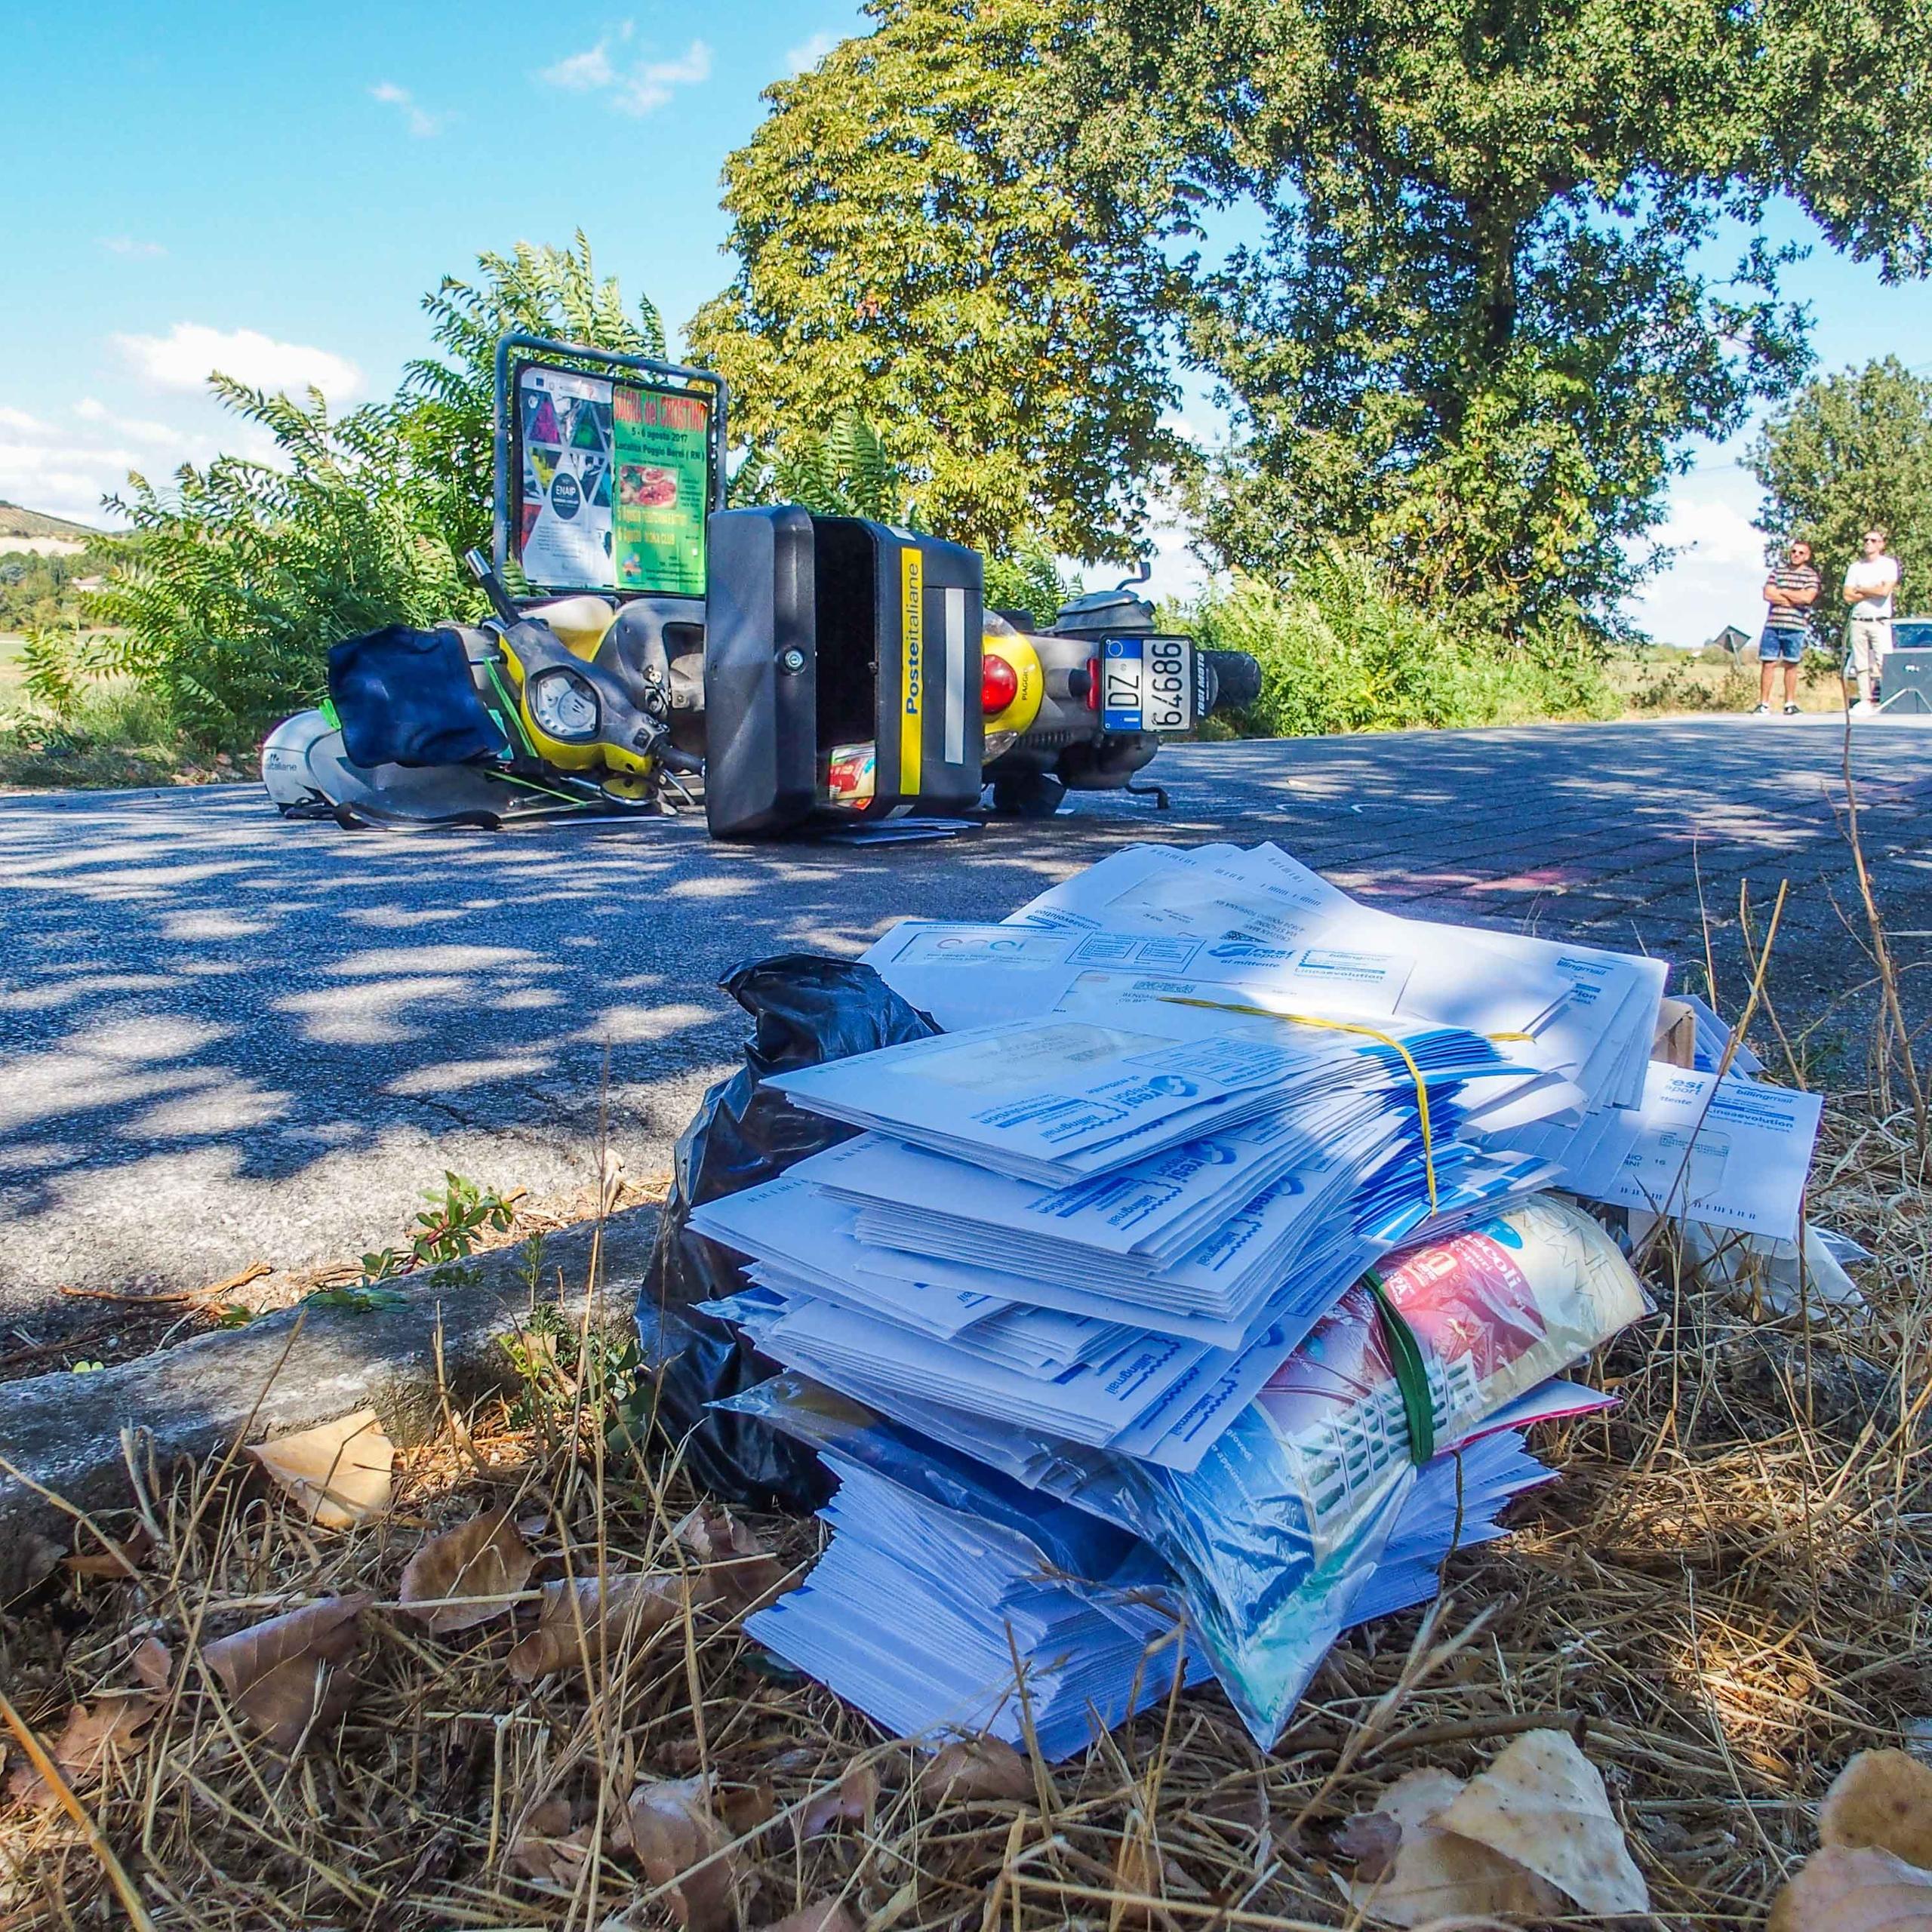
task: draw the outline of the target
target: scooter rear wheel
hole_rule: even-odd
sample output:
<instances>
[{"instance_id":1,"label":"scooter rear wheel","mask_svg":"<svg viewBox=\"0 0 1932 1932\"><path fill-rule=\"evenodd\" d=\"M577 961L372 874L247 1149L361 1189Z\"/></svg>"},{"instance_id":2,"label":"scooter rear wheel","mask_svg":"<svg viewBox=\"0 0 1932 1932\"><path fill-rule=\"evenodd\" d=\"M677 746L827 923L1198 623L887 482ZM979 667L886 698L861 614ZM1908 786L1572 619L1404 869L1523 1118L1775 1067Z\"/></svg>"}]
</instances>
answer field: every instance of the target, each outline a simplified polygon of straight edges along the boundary
<instances>
[{"instance_id":1,"label":"scooter rear wheel","mask_svg":"<svg viewBox=\"0 0 1932 1932\"><path fill-rule=\"evenodd\" d=\"M1063 781L1050 774L1031 771L995 777L992 782L992 805L996 814L1026 819L1044 819L1054 816L1063 801L1067 789Z\"/></svg>"}]
</instances>

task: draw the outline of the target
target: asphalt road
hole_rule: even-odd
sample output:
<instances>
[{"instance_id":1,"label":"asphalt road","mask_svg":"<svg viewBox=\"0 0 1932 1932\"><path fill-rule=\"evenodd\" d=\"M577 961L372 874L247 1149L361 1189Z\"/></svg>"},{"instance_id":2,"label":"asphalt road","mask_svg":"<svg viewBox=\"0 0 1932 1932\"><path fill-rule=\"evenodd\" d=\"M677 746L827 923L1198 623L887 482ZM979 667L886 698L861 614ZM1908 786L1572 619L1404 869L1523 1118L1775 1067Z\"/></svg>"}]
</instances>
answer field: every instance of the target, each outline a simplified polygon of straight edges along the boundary
<instances>
[{"instance_id":1,"label":"asphalt road","mask_svg":"<svg viewBox=\"0 0 1932 1932\"><path fill-rule=\"evenodd\" d=\"M1770 980L1780 1019L1848 1067L1861 1057L1869 970L1839 914L1857 899L1840 823L1841 728L1835 721L1729 719L1181 747L1161 757L1172 813L1116 795L1088 798L1046 825L1000 824L947 844L860 850L712 844L697 823L401 836L278 820L254 786L0 799L0 1340L40 1341L98 1308L57 1294L59 1284L104 1289L202 1285L262 1257L278 1269L309 1268L391 1242L445 1168L543 1198L589 1185L601 1131L635 1176L660 1170L706 1085L734 1064L743 1023L715 983L735 963L792 947L854 953L899 915L991 918L1125 842L1275 840L1364 897L1458 921L1515 924L1664 952L1701 988L1709 935L1721 1004L1742 997L1740 884L1761 918L1783 880L1791 888ZM1932 730L1890 723L1860 729L1854 764L1869 854L1905 959L1932 961L1932 866L1921 814L1932 790Z\"/></svg>"}]
</instances>

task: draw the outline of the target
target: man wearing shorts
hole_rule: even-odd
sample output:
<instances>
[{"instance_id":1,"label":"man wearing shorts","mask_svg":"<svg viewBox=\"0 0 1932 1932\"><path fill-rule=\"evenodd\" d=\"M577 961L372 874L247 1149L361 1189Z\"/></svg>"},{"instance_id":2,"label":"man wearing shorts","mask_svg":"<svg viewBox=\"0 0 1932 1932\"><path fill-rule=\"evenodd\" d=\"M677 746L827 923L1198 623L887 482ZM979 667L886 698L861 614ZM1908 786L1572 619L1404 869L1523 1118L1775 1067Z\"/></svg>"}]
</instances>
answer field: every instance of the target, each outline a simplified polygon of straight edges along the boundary
<instances>
[{"instance_id":1,"label":"man wearing shorts","mask_svg":"<svg viewBox=\"0 0 1932 1932\"><path fill-rule=\"evenodd\" d=\"M1821 580L1814 564L1811 546L1801 540L1790 544L1786 563L1773 569L1763 589L1768 612L1760 641L1761 694L1755 714L1770 714L1774 685L1780 664L1784 673L1783 714L1798 715L1797 688L1798 671L1808 631L1807 614L1820 592Z\"/></svg>"},{"instance_id":2,"label":"man wearing shorts","mask_svg":"<svg viewBox=\"0 0 1932 1932\"><path fill-rule=\"evenodd\" d=\"M1875 709L1875 684L1882 676L1883 657L1890 649L1894 593L1900 580L1900 565L1887 552L1887 532L1875 525L1863 535L1860 556L1847 568L1842 595L1850 609L1846 668L1848 698L1851 684L1855 681L1859 698L1850 707L1854 714L1868 713Z\"/></svg>"}]
</instances>

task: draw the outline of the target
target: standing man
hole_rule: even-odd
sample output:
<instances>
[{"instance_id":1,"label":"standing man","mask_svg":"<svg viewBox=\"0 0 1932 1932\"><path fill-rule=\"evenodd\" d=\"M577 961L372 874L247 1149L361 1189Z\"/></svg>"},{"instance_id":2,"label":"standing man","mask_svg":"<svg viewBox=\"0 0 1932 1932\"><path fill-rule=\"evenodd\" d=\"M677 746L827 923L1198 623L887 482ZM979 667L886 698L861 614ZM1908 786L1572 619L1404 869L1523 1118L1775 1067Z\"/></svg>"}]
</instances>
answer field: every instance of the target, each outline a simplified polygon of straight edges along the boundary
<instances>
[{"instance_id":1,"label":"standing man","mask_svg":"<svg viewBox=\"0 0 1932 1932\"><path fill-rule=\"evenodd\" d=\"M1807 613L1819 596L1822 581L1813 563L1812 546L1801 540L1789 545L1786 564L1774 568L1763 587L1768 612L1760 641L1761 695L1755 715L1770 714L1775 679L1780 663L1784 669L1784 715L1798 715L1797 688L1799 668L1807 634Z\"/></svg>"},{"instance_id":2,"label":"standing man","mask_svg":"<svg viewBox=\"0 0 1932 1932\"><path fill-rule=\"evenodd\" d=\"M1888 532L1876 525L1863 534L1860 555L1847 569L1843 589L1844 601L1850 607L1846 673L1847 686L1855 679L1859 698L1849 707L1854 715L1871 712L1876 706L1875 684L1882 676L1883 657L1890 649L1894 593L1900 581L1900 565L1887 552Z\"/></svg>"}]
</instances>

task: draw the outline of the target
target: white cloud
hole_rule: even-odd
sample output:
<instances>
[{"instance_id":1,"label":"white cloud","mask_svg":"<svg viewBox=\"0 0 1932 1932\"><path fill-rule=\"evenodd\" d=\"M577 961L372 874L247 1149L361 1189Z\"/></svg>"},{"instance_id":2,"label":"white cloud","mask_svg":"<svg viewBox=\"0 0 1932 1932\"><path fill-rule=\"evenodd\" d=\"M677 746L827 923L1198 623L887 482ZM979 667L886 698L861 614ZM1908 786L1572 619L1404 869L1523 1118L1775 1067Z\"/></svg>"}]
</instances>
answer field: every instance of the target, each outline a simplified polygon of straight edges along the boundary
<instances>
[{"instance_id":1,"label":"white cloud","mask_svg":"<svg viewBox=\"0 0 1932 1932\"><path fill-rule=\"evenodd\" d=\"M354 362L320 348L278 340L246 328L224 332L201 324L177 323L166 337L118 334L112 338L115 346L143 377L162 389L200 391L211 374L217 371L253 387L298 392L312 385L337 405L353 398L363 389L363 374Z\"/></svg>"},{"instance_id":2,"label":"white cloud","mask_svg":"<svg viewBox=\"0 0 1932 1932\"><path fill-rule=\"evenodd\" d=\"M103 497L125 493L128 472L137 471L162 486L184 462L205 464L223 451L273 464L280 460L274 440L257 426L238 421L209 398L186 399L180 422L165 422L122 413L95 397L82 398L60 420L45 420L17 408L0 406L0 497L39 511L102 528L116 521L102 509Z\"/></svg>"},{"instance_id":3,"label":"white cloud","mask_svg":"<svg viewBox=\"0 0 1932 1932\"><path fill-rule=\"evenodd\" d=\"M694 40L683 56L669 60L638 61L624 66L611 60L608 37L591 48L566 57L543 71L540 77L549 85L574 91L609 91L611 106L626 114L641 118L668 103L678 88L699 84L709 78L712 68L712 51L703 40ZM628 24L618 38L629 38Z\"/></svg>"},{"instance_id":4,"label":"white cloud","mask_svg":"<svg viewBox=\"0 0 1932 1932\"><path fill-rule=\"evenodd\" d=\"M141 467L145 459L134 449L95 439L88 432L57 428L16 409L0 408L0 497L38 512L98 525L102 521L101 497L123 488L128 470Z\"/></svg>"},{"instance_id":5,"label":"white cloud","mask_svg":"<svg viewBox=\"0 0 1932 1932\"><path fill-rule=\"evenodd\" d=\"M1627 613L1641 629L1661 642L1687 647L1700 645L1730 624L1754 633L1764 615L1760 592L1766 572L1765 538L1752 522L1757 506L1755 484L1745 472L1726 463L1719 449L1711 462L1673 485L1664 520L1652 534L1654 543L1675 553L1632 601Z\"/></svg>"},{"instance_id":6,"label":"white cloud","mask_svg":"<svg viewBox=\"0 0 1932 1932\"><path fill-rule=\"evenodd\" d=\"M411 91L386 80L368 88L370 97L378 102L396 107L405 116L411 136L417 138L430 138L441 133L453 117L449 112L431 112L417 102Z\"/></svg>"},{"instance_id":7,"label":"white cloud","mask_svg":"<svg viewBox=\"0 0 1932 1932\"><path fill-rule=\"evenodd\" d=\"M543 71L540 77L546 84L571 91L589 91L611 85L617 75L608 57L607 42L601 41L593 48L564 59Z\"/></svg>"},{"instance_id":8,"label":"white cloud","mask_svg":"<svg viewBox=\"0 0 1932 1932\"><path fill-rule=\"evenodd\" d=\"M1666 519L1657 533L1658 541L1702 565L1752 568L1764 564L1765 539L1746 514L1730 503L1708 497L1672 500Z\"/></svg>"},{"instance_id":9,"label":"white cloud","mask_svg":"<svg viewBox=\"0 0 1932 1932\"><path fill-rule=\"evenodd\" d=\"M841 36L829 31L820 30L811 35L805 42L787 51L784 58L788 72L795 75L816 67L841 42Z\"/></svg>"},{"instance_id":10,"label":"white cloud","mask_svg":"<svg viewBox=\"0 0 1932 1932\"><path fill-rule=\"evenodd\" d=\"M135 259L153 259L165 256L168 251L162 245L125 235L101 238L100 245L109 252L124 257Z\"/></svg>"},{"instance_id":11,"label":"white cloud","mask_svg":"<svg viewBox=\"0 0 1932 1932\"><path fill-rule=\"evenodd\" d=\"M73 413L81 420L134 441L177 448L183 441L183 432L174 426L152 420L118 415L94 398L87 397L75 404Z\"/></svg>"}]
</instances>

